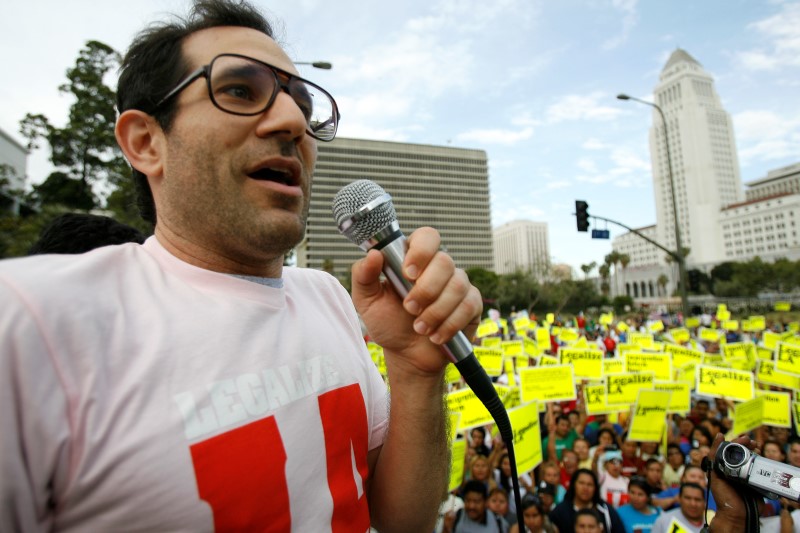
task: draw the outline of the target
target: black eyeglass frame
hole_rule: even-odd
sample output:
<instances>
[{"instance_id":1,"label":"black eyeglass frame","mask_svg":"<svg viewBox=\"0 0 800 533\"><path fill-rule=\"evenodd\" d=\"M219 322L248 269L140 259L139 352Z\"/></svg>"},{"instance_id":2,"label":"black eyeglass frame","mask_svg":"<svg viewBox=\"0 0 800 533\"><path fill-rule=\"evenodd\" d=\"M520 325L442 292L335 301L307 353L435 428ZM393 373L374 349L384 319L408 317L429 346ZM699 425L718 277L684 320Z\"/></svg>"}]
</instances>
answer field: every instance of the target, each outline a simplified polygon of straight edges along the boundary
<instances>
[{"instance_id":1,"label":"black eyeglass frame","mask_svg":"<svg viewBox=\"0 0 800 533\"><path fill-rule=\"evenodd\" d=\"M317 130L324 128L333 120L333 132L329 138L320 138L310 126L307 129L308 134L319 141L328 142L334 140L338 127L338 123L341 117L336 101L330 93L318 85L292 73L284 70L262 61L244 55L231 53L224 53L216 56L207 64L190 73L171 90L155 105L154 109L158 109L166 102L177 95L200 77L205 77L208 95L213 105L225 113L241 116L253 116L263 113L271 107L280 91L283 91L292 96L289 90L289 84L294 80L300 81L322 92L330 101L332 105L332 115L330 120L320 124ZM221 57L233 57L247 60L264 66L273 73L276 82L275 89L272 95L264 107L258 111L245 113L228 110L219 105L214 97L211 82L210 72L215 61ZM286 78L286 82L282 80L282 76Z\"/></svg>"}]
</instances>

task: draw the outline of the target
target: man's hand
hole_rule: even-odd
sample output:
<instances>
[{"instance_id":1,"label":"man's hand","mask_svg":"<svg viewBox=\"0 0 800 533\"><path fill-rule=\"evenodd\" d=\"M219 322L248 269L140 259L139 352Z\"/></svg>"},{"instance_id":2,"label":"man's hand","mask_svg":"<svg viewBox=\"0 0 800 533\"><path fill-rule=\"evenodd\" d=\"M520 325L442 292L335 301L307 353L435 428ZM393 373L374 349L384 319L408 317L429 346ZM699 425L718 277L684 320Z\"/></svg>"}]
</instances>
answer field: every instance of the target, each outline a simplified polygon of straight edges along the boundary
<instances>
[{"instance_id":1,"label":"man's hand","mask_svg":"<svg viewBox=\"0 0 800 533\"><path fill-rule=\"evenodd\" d=\"M439 374L448 362L438 347L463 330L470 338L477 327L482 311L482 300L478 290L470 284L465 271L456 268L451 257L440 250L440 235L433 228L420 228L407 239L408 247L403 266L403 275L415 284L405 299L400 299L389 282L380 280L384 259L380 252L372 250L352 267L352 295L355 306L365 323L372 339L386 351L401 356L393 361L413 371Z\"/></svg>"},{"instance_id":2,"label":"man's hand","mask_svg":"<svg viewBox=\"0 0 800 533\"><path fill-rule=\"evenodd\" d=\"M740 484L727 480L712 469L710 489L717 504L717 511L710 525L711 531L715 533L740 532L746 523L746 507L741 495L744 487ZM724 440L723 434L717 434L708 453L708 460L713 461L719 447ZM752 441L746 435L730 441L743 445L752 451L757 450L757 443ZM759 498L760 503L759 507L763 506L763 498Z\"/></svg>"}]
</instances>

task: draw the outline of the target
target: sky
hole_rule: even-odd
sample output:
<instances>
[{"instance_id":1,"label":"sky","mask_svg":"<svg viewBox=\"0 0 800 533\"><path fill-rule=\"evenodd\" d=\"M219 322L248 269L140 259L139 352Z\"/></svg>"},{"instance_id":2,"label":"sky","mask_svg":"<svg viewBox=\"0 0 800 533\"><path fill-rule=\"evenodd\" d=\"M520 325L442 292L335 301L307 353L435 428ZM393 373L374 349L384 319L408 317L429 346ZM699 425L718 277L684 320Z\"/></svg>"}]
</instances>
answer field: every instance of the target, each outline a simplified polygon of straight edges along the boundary
<instances>
[{"instance_id":1,"label":"sky","mask_svg":"<svg viewBox=\"0 0 800 533\"><path fill-rule=\"evenodd\" d=\"M493 227L516 219L547 222L552 261L574 266L601 261L611 250L611 240L594 240L575 229L574 200L587 200L590 212L638 228L656 223L648 141L653 109L643 105L615 99L622 92L648 101L670 54L679 47L690 53L713 77L724 108L732 115L743 184L764 177L769 170L800 161L800 1L740 0L648 0L406 0L398 2L295 0L252 0L274 21L279 41L295 61L330 61L334 69L327 71L299 65L300 74L326 88L336 99L343 114L338 136L481 149L487 151ZM6 2L0 22L0 63L4 71L0 88L0 128L22 142L18 124L27 112L44 114L58 126L65 124L70 100L57 91L87 40L99 40L123 52L136 32L149 22L187 11L186 0L91 0ZM50 172L47 149L39 149L28 158L29 181L41 182ZM592 227L610 230L612 238L626 230L600 222Z\"/></svg>"}]
</instances>

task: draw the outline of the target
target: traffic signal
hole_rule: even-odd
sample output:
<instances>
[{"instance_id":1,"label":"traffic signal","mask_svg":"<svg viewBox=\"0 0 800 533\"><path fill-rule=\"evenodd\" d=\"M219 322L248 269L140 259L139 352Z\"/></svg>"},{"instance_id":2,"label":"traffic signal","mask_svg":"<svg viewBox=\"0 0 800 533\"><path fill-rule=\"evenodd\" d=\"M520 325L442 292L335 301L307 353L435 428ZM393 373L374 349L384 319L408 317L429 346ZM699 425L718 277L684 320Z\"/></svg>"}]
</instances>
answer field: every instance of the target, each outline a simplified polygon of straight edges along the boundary
<instances>
[{"instance_id":1,"label":"traffic signal","mask_svg":"<svg viewBox=\"0 0 800 533\"><path fill-rule=\"evenodd\" d=\"M589 222L588 203L584 201L580 200L576 200L575 202L577 225L577 230L581 232L587 232L589 227Z\"/></svg>"}]
</instances>

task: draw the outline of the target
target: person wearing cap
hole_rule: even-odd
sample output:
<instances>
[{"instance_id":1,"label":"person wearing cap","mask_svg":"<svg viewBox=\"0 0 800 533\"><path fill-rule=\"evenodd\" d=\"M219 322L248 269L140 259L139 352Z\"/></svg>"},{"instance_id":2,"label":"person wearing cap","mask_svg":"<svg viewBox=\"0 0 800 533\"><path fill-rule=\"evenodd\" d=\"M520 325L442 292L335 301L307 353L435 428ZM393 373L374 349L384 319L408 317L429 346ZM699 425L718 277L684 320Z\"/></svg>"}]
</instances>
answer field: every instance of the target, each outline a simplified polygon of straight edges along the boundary
<instances>
[{"instance_id":1,"label":"person wearing cap","mask_svg":"<svg viewBox=\"0 0 800 533\"><path fill-rule=\"evenodd\" d=\"M553 509L556 504L555 501L557 489L557 486L543 480L538 485L536 494L542 502L545 509L548 512Z\"/></svg>"},{"instance_id":2,"label":"person wearing cap","mask_svg":"<svg viewBox=\"0 0 800 533\"><path fill-rule=\"evenodd\" d=\"M610 451L605 453L603 467L599 477L601 497L608 503L616 508L627 503L629 479L622 475L622 456L620 451Z\"/></svg>"}]
</instances>

